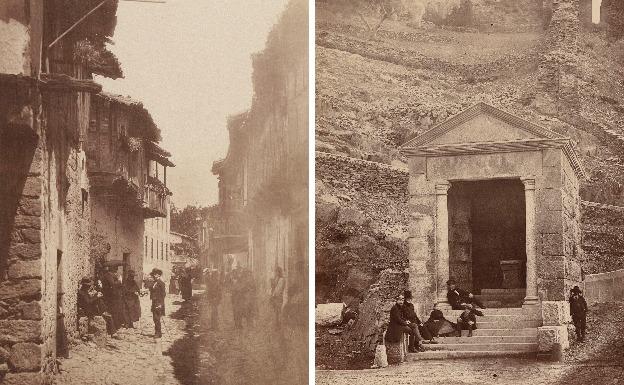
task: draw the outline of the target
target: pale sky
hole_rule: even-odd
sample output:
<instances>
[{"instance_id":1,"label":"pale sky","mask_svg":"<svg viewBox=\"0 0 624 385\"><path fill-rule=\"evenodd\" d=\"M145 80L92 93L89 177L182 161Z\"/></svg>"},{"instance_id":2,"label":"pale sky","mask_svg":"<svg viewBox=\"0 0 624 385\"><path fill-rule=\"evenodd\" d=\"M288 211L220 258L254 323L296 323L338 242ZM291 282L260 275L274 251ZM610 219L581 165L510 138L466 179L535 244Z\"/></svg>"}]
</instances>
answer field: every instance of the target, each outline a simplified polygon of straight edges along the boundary
<instances>
[{"instance_id":1,"label":"pale sky","mask_svg":"<svg viewBox=\"0 0 624 385\"><path fill-rule=\"evenodd\" d=\"M162 131L162 146L172 153L172 160L177 166L167 171L168 185L172 191L174 204L180 208L190 204L206 206L218 202L217 178L211 172L212 162L227 155L228 135L225 122L228 115L246 110L250 107L252 92L250 55L263 49L268 34L288 0L167 0L166 4L141 3L120 1L117 16L117 25L113 39L115 43L111 48L121 62L125 78L114 80L96 77L106 91L129 96L143 102Z\"/></svg>"}]
</instances>

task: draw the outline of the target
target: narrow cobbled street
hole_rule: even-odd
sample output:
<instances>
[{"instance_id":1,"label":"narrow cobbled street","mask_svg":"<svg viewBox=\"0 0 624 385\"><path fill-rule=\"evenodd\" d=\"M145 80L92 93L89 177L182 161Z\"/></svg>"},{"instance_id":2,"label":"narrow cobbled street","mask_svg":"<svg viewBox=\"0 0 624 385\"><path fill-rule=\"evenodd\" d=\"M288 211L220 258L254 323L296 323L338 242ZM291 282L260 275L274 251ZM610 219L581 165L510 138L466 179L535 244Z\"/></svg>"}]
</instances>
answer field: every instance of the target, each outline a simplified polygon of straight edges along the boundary
<instances>
[{"instance_id":1,"label":"narrow cobbled street","mask_svg":"<svg viewBox=\"0 0 624 385\"><path fill-rule=\"evenodd\" d=\"M180 383L175 377L171 358L161 353L167 351L172 344L185 336L185 321L170 317L179 310L181 302L180 296L167 296L167 314L164 318L163 336L158 345L154 340L154 326L147 297L142 298L142 315L140 323L135 323L135 329L121 329L118 333L119 338L108 338L107 345L104 349L98 347L93 343L80 343L72 349L70 359L60 359L60 374L55 377L56 385L154 385L158 384L175 385Z\"/></svg>"},{"instance_id":2,"label":"narrow cobbled street","mask_svg":"<svg viewBox=\"0 0 624 385\"><path fill-rule=\"evenodd\" d=\"M243 329L236 329L232 319L231 297L228 293L222 300L219 315L219 330L212 329L209 320L208 308L201 295L195 295L193 305L180 308L172 317L186 320L186 335L173 343L169 352L177 380L184 385L214 384L225 385L243 385L247 384L262 385L294 385L307 383L307 329L283 325L280 329L274 328L265 304L259 306L259 316L254 325L244 324Z\"/></svg>"}]
</instances>

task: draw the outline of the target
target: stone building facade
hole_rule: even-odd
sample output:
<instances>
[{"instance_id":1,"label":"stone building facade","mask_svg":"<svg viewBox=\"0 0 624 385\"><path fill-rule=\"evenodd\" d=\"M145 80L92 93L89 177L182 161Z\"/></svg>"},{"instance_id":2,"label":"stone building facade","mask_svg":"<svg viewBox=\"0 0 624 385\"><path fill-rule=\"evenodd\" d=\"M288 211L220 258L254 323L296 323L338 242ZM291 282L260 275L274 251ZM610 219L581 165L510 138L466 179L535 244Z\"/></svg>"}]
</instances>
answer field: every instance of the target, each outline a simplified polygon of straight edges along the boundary
<instances>
[{"instance_id":1,"label":"stone building facade","mask_svg":"<svg viewBox=\"0 0 624 385\"><path fill-rule=\"evenodd\" d=\"M88 228L90 211L83 192L89 186L85 165L84 139L87 128L91 93L98 92L101 88L86 77L81 65L58 67L52 65L46 73L41 73L44 59L63 57L72 46L68 43L62 52L42 51L41 45L57 32L59 21L40 2L15 0L0 3L0 30L4 31L0 46L0 195L2 202L0 210L0 374L4 382L26 384L48 382L56 366L56 355L66 352L68 340L76 336L76 281L88 271L89 235L83 229Z\"/></svg>"},{"instance_id":2,"label":"stone building facade","mask_svg":"<svg viewBox=\"0 0 624 385\"><path fill-rule=\"evenodd\" d=\"M308 101L307 2L300 0L294 0L289 2L279 22L270 33L265 50L253 56L254 97L251 109L245 113L234 116L229 120L230 146L227 157L213 165L213 173L219 175L220 207L230 212L226 216L233 219L231 233L225 234L236 249L245 246L246 254L242 262L253 270L260 285L265 289L277 265L284 270L288 283L287 291L300 290L307 294L308 188ZM287 300L290 294L284 293Z\"/></svg>"},{"instance_id":3,"label":"stone building facade","mask_svg":"<svg viewBox=\"0 0 624 385\"><path fill-rule=\"evenodd\" d=\"M451 277L458 279L463 287L476 293L484 289L523 289L525 294L522 306L540 311L545 333L556 333L567 342L567 301L570 288L581 282L581 250L579 180L585 176L568 138L523 120L486 104L480 103L466 110L402 146L402 151L408 158L410 172L409 189L409 207L411 218L409 226L409 285L420 300L421 314L435 302L446 304L446 281ZM510 265L516 265L515 272L509 270Z\"/></svg>"},{"instance_id":4,"label":"stone building facade","mask_svg":"<svg viewBox=\"0 0 624 385\"><path fill-rule=\"evenodd\" d=\"M94 269L92 229L108 221L101 201L99 181L92 172L93 163L89 157L102 155L90 145L100 137L91 134L92 105L99 106L101 86L92 81L93 72L112 77L120 76L116 59L106 63L90 61L93 57L80 56L85 47L98 51L93 42L112 35L117 2L111 2L101 6L99 16L86 21L60 40L56 39L80 17L97 5L96 1L69 2L65 0L34 1L30 0L8 0L0 4L0 89L0 383L33 384L52 383L58 357L66 354L74 339L78 337L77 324L77 291L80 278L92 275ZM138 253L142 252L140 227L146 210L139 205L137 225L128 231L140 231ZM98 166L115 168L124 162L112 163ZM110 139L111 148L120 138Z\"/></svg>"},{"instance_id":5,"label":"stone building facade","mask_svg":"<svg viewBox=\"0 0 624 385\"><path fill-rule=\"evenodd\" d=\"M154 256L147 247L156 238L156 261L165 260L163 248L169 229L168 221L170 192L166 186L166 167L174 165L167 159L169 154L154 143L159 140L160 134L150 115L140 103L129 98L105 93L101 93L93 97L88 140L87 167L91 183L91 255L94 265L109 260L120 260L124 262L124 270L134 270L137 278L142 278L146 268L151 270L154 264L150 262Z\"/></svg>"}]
</instances>

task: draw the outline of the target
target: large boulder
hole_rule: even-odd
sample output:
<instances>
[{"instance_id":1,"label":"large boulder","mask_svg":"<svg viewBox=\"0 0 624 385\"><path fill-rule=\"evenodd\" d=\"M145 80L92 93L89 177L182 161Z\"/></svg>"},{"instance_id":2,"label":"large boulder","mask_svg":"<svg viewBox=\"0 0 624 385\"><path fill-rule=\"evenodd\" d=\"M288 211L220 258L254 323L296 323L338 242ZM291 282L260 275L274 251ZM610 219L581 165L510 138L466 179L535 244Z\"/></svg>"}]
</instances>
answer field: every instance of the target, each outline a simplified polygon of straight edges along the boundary
<instances>
[{"instance_id":1,"label":"large boulder","mask_svg":"<svg viewBox=\"0 0 624 385\"><path fill-rule=\"evenodd\" d=\"M344 307L344 303L330 303L326 304L319 304L316 306L315 317L315 321L316 325L326 327L339 325L342 321L342 311Z\"/></svg>"}]
</instances>

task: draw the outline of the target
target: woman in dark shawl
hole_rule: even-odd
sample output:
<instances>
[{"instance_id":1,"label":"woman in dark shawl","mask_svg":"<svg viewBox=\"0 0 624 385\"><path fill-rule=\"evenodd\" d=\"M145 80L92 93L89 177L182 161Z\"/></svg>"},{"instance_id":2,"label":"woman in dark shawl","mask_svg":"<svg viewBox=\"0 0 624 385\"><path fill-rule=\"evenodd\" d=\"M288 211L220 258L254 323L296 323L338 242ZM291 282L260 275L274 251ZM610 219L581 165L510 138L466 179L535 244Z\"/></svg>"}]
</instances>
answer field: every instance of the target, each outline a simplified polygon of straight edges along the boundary
<instances>
[{"instance_id":1,"label":"woman in dark shawl","mask_svg":"<svg viewBox=\"0 0 624 385\"><path fill-rule=\"evenodd\" d=\"M435 337L452 335L456 333L456 324L453 323L445 319L444 315L441 310L440 311L436 302L428 320L423 324L427 328L431 335Z\"/></svg>"},{"instance_id":2,"label":"woman in dark shawl","mask_svg":"<svg viewBox=\"0 0 624 385\"><path fill-rule=\"evenodd\" d=\"M126 313L126 317L127 327L134 328L133 322L138 322L141 315L141 309L139 297L140 293L140 289L135 279L135 273L133 270L129 270L123 283L123 290Z\"/></svg>"}]
</instances>

